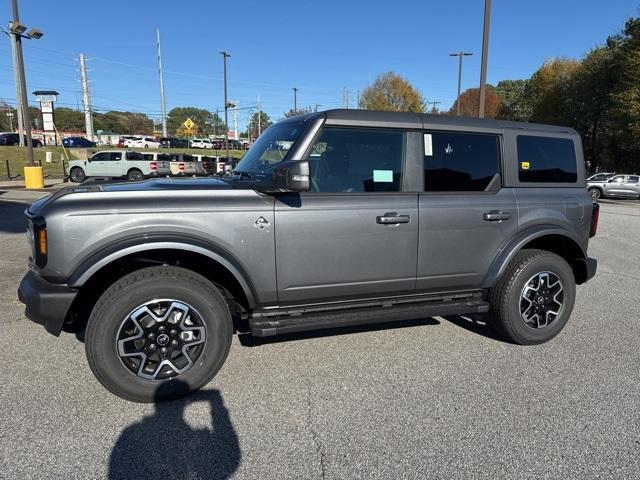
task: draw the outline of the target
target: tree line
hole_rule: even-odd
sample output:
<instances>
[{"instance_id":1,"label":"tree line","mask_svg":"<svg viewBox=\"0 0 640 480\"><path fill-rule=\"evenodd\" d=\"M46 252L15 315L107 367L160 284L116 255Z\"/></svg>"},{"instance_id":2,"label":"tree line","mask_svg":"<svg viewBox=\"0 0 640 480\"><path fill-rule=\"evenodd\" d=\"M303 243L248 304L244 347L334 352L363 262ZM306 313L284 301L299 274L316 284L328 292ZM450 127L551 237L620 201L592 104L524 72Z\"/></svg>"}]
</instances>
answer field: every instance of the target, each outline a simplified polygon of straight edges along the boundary
<instances>
[{"instance_id":1,"label":"tree line","mask_svg":"<svg viewBox=\"0 0 640 480\"><path fill-rule=\"evenodd\" d=\"M528 79L504 80L487 87L485 114L489 118L560 125L574 128L581 134L588 171L612 171L636 173L640 171L640 18L630 18L621 33L609 37L604 44L591 50L581 59L556 58L548 60ZM422 95L405 80L392 72L386 72L361 94L360 108L424 112L426 108ZM438 111L432 108L431 113L456 114L459 101L461 115L472 117L478 116L479 88L465 90L448 111Z\"/></svg>"}]
</instances>

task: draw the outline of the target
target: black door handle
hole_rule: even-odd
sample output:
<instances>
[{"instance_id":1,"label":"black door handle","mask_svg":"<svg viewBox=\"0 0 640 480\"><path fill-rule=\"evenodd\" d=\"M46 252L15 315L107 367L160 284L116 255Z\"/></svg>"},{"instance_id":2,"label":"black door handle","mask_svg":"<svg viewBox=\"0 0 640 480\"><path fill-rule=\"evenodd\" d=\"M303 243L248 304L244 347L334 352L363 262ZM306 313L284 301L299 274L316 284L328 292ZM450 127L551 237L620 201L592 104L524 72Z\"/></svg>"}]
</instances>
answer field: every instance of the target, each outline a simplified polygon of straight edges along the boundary
<instances>
[{"instance_id":1,"label":"black door handle","mask_svg":"<svg viewBox=\"0 0 640 480\"><path fill-rule=\"evenodd\" d=\"M378 224L389 225L408 223L410 222L410 215L399 215L394 212L392 213L385 213L384 215L375 217Z\"/></svg>"},{"instance_id":2,"label":"black door handle","mask_svg":"<svg viewBox=\"0 0 640 480\"><path fill-rule=\"evenodd\" d=\"M488 221L500 221L507 220L511 218L511 214L508 212L504 212L497 210L492 210L492 211L485 213L483 213L483 220Z\"/></svg>"}]
</instances>

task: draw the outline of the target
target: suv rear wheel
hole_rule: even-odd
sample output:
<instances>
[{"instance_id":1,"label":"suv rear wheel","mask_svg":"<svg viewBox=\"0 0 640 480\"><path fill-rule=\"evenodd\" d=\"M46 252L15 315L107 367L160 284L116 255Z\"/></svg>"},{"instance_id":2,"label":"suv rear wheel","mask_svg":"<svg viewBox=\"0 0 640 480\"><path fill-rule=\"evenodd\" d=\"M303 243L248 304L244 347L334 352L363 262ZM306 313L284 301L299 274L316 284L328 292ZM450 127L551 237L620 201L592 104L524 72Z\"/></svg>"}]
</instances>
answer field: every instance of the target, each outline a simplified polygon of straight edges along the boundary
<instances>
[{"instance_id":1,"label":"suv rear wheel","mask_svg":"<svg viewBox=\"0 0 640 480\"><path fill-rule=\"evenodd\" d=\"M212 379L224 363L230 347L232 335L232 322L227 303L214 285L205 278L187 269L165 266L155 266L136 271L123 277L108 288L98 300L91 314L86 328L85 343L88 362L97 379L111 392L125 399L140 402L164 401L181 397L201 387Z\"/></svg>"},{"instance_id":2,"label":"suv rear wheel","mask_svg":"<svg viewBox=\"0 0 640 480\"><path fill-rule=\"evenodd\" d=\"M495 330L511 341L524 345L540 344L549 341L563 329L571 314L575 300L575 279L571 268L562 257L547 251L531 249L521 251L515 256L498 282L489 294L491 322Z\"/></svg>"},{"instance_id":3,"label":"suv rear wheel","mask_svg":"<svg viewBox=\"0 0 640 480\"><path fill-rule=\"evenodd\" d=\"M127 175L128 180L133 181L138 181L143 179L144 177L143 173L139 170L134 168L134 169L129 170L128 174Z\"/></svg>"}]
</instances>

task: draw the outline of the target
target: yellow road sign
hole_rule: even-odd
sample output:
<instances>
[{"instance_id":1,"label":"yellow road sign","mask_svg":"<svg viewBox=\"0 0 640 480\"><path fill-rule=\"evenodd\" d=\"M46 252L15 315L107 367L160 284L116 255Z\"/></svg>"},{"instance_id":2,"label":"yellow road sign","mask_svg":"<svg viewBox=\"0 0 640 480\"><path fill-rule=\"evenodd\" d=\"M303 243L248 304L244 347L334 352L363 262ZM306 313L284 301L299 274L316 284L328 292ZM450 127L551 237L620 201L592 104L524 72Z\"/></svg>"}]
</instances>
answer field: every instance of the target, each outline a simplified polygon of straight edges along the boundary
<instances>
[{"instance_id":1,"label":"yellow road sign","mask_svg":"<svg viewBox=\"0 0 640 480\"><path fill-rule=\"evenodd\" d=\"M188 130L192 130L195 125L195 123L189 118L187 118L183 124L186 128Z\"/></svg>"}]
</instances>

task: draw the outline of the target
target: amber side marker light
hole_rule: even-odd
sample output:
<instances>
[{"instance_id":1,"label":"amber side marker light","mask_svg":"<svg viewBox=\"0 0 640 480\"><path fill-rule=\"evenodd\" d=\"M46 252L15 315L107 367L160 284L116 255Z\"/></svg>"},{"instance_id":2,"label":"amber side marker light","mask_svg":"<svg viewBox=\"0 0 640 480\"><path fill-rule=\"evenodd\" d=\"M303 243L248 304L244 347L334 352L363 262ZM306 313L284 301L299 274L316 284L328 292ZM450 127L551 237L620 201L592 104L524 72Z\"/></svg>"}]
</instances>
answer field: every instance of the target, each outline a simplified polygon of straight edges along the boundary
<instances>
[{"instance_id":1,"label":"amber side marker light","mask_svg":"<svg viewBox=\"0 0 640 480\"><path fill-rule=\"evenodd\" d=\"M38 232L38 242L39 254L44 258L47 254L47 232L46 228L40 228Z\"/></svg>"}]
</instances>

